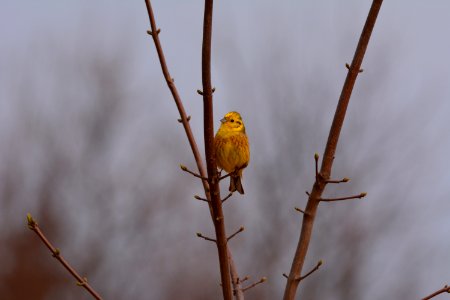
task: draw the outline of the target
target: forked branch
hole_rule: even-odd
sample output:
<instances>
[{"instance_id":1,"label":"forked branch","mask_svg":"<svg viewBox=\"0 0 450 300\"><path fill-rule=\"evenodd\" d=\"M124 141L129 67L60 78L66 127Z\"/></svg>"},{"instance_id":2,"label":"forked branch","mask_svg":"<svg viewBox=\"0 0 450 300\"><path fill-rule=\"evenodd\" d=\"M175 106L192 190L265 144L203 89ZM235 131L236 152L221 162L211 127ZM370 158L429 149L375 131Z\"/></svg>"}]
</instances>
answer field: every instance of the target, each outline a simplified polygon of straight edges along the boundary
<instances>
[{"instance_id":1,"label":"forked branch","mask_svg":"<svg viewBox=\"0 0 450 300\"><path fill-rule=\"evenodd\" d=\"M36 221L32 217L28 212L27 216L27 220L28 228L36 233L41 240L51 252L53 257L58 260L69 273L77 280L76 284L86 289L95 299L100 300L102 299L100 295L94 290L88 282L86 277L80 276L76 270L65 260L61 254L59 249L53 246L53 245L46 237L39 227Z\"/></svg>"},{"instance_id":2,"label":"forked branch","mask_svg":"<svg viewBox=\"0 0 450 300\"><path fill-rule=\"evenodd\" d=\"M284 300L294 300L300 280L296 280L300 277L311 238L313 226L318 206L320 202L321 196L330 177L332 167L337 145L354 85L358 74L360 74L361 66L367 47L372 32L383 0L373 0L370 10L363 29L351 64L348 67L348 72L339 100L329 134L322 161L321 167L319 173L318 166L318 155L315 155L316 169L316 180L314 184L307 203L303 217L301 231L297 247L291 267L290 273L288 277L284 294Z\"/></svg>"},{"instance_id":3,"label":"forked branch","mask_svg":"<svg viewBox=\"0 0 450 300\"><path fill-rule=\"evenodd\" d=\"M150 32L156 48L164 77L171 92L180 114L180 119L184 128L196 162L199 173L198 176L202 181L212 220L214 225L216 236L216 243L218 250L219 261L223 295L223 299L231 300L233 292L230 277L237 278L237 272L230 252L227 245L227 238L226 234L218 181L213 144L214 135L213 128L214 128L212 95L214 91L211 84L211 51L213 0L205 0L205 6L203 28L202 61L202 81L203 89L199 94L203 95L204 111L204 127L205 153L207 165L207 170L204 166L183 105L173 79L170 75L159 38L160 29L157 27L150 0L145 0L151 28ZM234 290L240 290L233 279ZM243 299L241 292L236 299Z\"/></svg>"}]
</instances>

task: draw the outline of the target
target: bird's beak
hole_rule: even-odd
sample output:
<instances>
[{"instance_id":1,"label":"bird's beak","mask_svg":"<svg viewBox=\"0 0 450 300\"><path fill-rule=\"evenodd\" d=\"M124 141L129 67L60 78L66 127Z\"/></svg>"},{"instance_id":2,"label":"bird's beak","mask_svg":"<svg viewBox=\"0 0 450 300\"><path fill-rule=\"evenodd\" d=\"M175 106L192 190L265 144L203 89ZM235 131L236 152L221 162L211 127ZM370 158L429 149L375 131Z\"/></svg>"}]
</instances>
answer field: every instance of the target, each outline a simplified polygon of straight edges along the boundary
<instances>
[{"instance_id":1,"label":"bird's beak","mask_svg":"<svg viewBox=\"0 0 450 300\"><path fill-rule=\"evenodd\" d=\"M226 119L224 118L220 120L221 123L225 123L226 121Z\"/></svg>"}]
</instances>

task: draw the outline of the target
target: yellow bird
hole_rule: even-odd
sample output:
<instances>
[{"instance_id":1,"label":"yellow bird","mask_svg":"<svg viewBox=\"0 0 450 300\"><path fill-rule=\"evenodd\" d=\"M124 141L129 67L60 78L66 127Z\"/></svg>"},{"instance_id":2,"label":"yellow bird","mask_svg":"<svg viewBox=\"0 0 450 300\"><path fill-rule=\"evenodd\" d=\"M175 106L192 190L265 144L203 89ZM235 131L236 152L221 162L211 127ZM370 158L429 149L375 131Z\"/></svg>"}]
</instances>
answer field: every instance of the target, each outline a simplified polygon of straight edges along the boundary
<instances>
[{"instance_id":1,"label":"yellow bird","mask_svg":"<svg viewBox=\"0 0 450 300\"><path fill-rule=\"evenodd\" d=\"M227 113L221 121L221 125L215 136L214 145L215 143L215 151L217 166L229 173L234 173L230 175L230 182L229 191L232 192L237 191L241 194L245 194L241 181L243 169L248 165L250 158L250 152L248 140L245 130L244 124L240 114L237 112L232 111L232 112Z\"/></svg>"}]
</instances>

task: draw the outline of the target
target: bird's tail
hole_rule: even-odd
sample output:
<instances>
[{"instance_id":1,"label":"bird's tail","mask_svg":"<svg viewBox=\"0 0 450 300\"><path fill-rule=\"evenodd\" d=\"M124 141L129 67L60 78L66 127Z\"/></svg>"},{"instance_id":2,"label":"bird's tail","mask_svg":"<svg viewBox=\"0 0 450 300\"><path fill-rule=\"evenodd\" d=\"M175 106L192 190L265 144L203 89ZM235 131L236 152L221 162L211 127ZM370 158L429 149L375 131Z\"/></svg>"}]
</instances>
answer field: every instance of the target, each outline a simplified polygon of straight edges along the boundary
<instances>
[{"instance_id":1,"label":"bird's tail","mask_svg":"<svg viewBox=\"0 0 450 300\"><path fill-rule=\"evenodd\" d=\"M234 175L230 176L230 182L229 191L232 192L238 191L240 194L244 194L244 191L241 180L241 176L237 175Z\"/></svg>"}]
</instances>

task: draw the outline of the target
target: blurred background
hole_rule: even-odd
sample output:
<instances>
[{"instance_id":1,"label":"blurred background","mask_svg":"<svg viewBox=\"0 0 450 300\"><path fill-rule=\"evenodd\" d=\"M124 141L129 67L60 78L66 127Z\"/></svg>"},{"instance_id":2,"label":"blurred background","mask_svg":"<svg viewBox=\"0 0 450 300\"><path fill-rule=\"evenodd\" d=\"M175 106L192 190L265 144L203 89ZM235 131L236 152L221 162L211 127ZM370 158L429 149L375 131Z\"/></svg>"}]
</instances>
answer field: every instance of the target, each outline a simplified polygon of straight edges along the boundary
<instances>
[{"instance_id":1,"label":"blurred background","mask_svg":"<svg viewBox=\"0 0 450 300\"><path fill-rule=\"evenodd\" d=\"M105 299L221 299L216 246L195 236L196 232L214 236L207 205L192 198L203 191L199 180L178 170L180 162L195 170L195 164L174 103L163 78L152 40L146 33L149 23L144 1L2 1L0 16L0 290L1 299L90 299L26 226L26 213L30 211L50 240ZM351 177L350 183L327 187L327 198L368 192L365 199L321 204L304 270L308 271L322 258L325 265L300 285L298 299L418 299L450 282L450 186L449 181L450 41L447 37L450 26L450 2L438 1L388 1L384 2L363 63L364 72L358 77L338 147L333 172L334 178ZM293 208L306 206L305 190L311 189L314 178L314 152L322 153L346 72L345 63L350 62L372 1L232 1L215 2L213 38L213 74L216 122L229 110L241 111L251 143L252 160L244 175L245 196L233 196L224 206L228 233L243 225L247 230L229 243L240 274L255 281L266 275L269 281L245 293L248 299L281 299L286 282L281 273L288 273L299 235L302 217ZM200 59L203 1L154 1L153 5L167 61L185 105L197 141L202 148L202 101L195 91L201 87ZM226 196L227 181L222 190Z\"/></svg>"}]
</instances>

